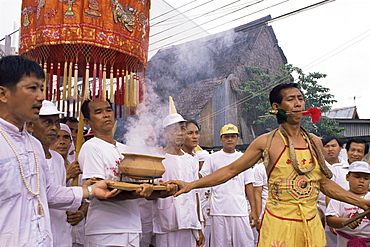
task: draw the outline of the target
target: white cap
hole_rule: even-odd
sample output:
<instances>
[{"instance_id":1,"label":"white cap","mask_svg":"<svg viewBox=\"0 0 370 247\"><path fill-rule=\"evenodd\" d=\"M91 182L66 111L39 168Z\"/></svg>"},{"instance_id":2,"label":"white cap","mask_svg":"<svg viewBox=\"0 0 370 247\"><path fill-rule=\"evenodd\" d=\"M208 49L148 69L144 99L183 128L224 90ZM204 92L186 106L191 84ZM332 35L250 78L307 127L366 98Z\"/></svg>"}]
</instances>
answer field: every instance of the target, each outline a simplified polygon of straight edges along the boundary
<instances>
[{"instance_id":1,"label":"white cap","mask_svg":"<svg viewBox=\"0 0 370 247\"><path fill-rule=\"evenodd\" d=\"M42 103L42 107L41 107L39 115L45 116L45 115L49 116L50 115L54 115L65 114L62 112L58 111L57 107L52 102L45 100Z\"/></svg>"},{"instance_id":2,"label":"white cap","mask_svg":"<svg viewBox=\"0 0 370 247\"><path fill-rule=\"evenodd\" d=\"M64 130L65 131L69 134L71 139L72 139L72 134L70 129L69 126L63 123L60 123L60 130Z\"/></svg>"},{"instance_id":3,"label":"white cap","mask_svg":"<svg viewBox=\"0 0 370 247\"><path fill-rule=\"evenodd\" d=\"M349 165L348 171L351 172L370 173L370 166L367 162L363 161L355 161Z\"/></svg>"},{"instance_id":4,"label":"white cap","mask_svg":"<svg viewBox=\"0 0 370 247\"><path fill-rule=\"evenodd\" d=\"M186 121L181 115L177 113L172 113L174 114L170 114L165 117L163 121L163 128L164 128L175 123L184 122Z\"/></svg>"}]
</instances>

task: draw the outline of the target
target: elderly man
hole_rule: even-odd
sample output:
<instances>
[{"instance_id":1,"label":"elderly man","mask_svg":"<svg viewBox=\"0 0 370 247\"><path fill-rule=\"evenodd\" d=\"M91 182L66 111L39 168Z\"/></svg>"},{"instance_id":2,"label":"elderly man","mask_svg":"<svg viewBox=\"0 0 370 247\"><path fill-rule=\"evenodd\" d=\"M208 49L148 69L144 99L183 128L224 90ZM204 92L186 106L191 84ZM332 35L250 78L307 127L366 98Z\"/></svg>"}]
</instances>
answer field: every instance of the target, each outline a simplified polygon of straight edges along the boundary
<instances>
[{"instance_id":1,"label":"elderly man","mask_svg":"<svg viewBox=\"0 0 370 247\"><path fill-rule=\"evenodd\" d=\"M53 184L42 144L38 140L27 133L25 126L26 122L38 120L44 97L42 93L45 76L42 68L34 61L21 56L7 56L0 59L0 165L1 169L0 178L1 193L0 194L0 209L2 217L0 217L0 246L53 246L53 240L50 223L49 207L66 210L77 210L83 198L97 196L103 198L117 195L117 190L109 191L104 180L89 187L87 183L82 187L69 188Z\"/></svg>"},{"instance_id":2,"label":"elderly man","mask_svg":"<svg viewBox=\"0 0 370 247\"><path fill-rule=\"evenodd\" d=\"M203 236L200 232L201 227L197 213L197 208L196 193L193 191L186 195L182 195L176 198L171 198L158 199L154 214L153 222L154 232L156 235L156 246L165 247L179 246L186 247L193 247L197 244L202 245L204 240ZM186 128L185 121L181 115L176 112L165 117L163 124L164 129L163 134L167 141L167 145L164 149L165 154L165 158L162 162L166 170L163 176L163 180L176 179L182 178L187 181L195 181L198 177L198 171L199 165L190 154L186 153L182 149L185 140Z\"/></svg>"},{"instance_id":3,"label":"elderly man","mask_svg":"<svg viewBox=\"0 0 370 247\"><path fill-rule=\"evenodd\" d=\"M269 246L293 246L297 247L310 246L326 246L325 236L316 205L319 188L328 196L360 207L367 210L370 205L370 201L356 196L342 188L329 179L331 175L322 158L322 146L319 138L306 132L300 125L302 115L305 110L304 98L296 83L287 83L275 86L270 93L270 102L275 114L279 114L280 125L278 129L255 139L241 157L229 165L219 169L211 174L198 180L188 183L179 180L168 182L177 184L182 188L175 196L196 188L214 186L225 182L234 177L241 172L253 166L263 156L269 178L268 182L269 196L267 200L264 217L262 222L258 246L262 247Z\"/></svg>"},{"instance_id":4,"label":"elderly man","mask_svg":"<svg viewBox=\"0 0 370 247\"><path fill-rule=\"evenodd\" d=\"M27 128L32 134L36 138L40 141L43 147L48 166L50 171L52 183L62 186L66 186L66 172L63 157L57 152L49 148L57 140L57 136L60 129L60 114L63 112L59 112L54 104L50 101L44 100L41 107L38 120L27 123ZM65 210L50 209L50 216L52 233L55 247L68 247L72 245L72 238L67 221L67 215Z\"/></svg>"},{"instance_id":5,"label":"elderly man","mask_svg":"<svg viewBox=\"0 0 370 247\"><path fill-rule=\"evenodd\" d=\"M56 142L50 146L50 150L51 149L61 154L64 159L66 172L66 177L67 186L71 186L72 182L72 179L78 176L79 178L79 185L83 184L82 183L82 179L81 172L78 162L74 161L70 164L68 160L70 147L72 146L72 133L68 125L61 123L59 133L58 133ZM67 211L67 222L71 225L69 226L72 238L72 247L81 247L84 245L85 231L84 232L85 219L87 212L89 204L87 201L83 201L79 209L75 212Z\"/></svg>"}]
</instances>

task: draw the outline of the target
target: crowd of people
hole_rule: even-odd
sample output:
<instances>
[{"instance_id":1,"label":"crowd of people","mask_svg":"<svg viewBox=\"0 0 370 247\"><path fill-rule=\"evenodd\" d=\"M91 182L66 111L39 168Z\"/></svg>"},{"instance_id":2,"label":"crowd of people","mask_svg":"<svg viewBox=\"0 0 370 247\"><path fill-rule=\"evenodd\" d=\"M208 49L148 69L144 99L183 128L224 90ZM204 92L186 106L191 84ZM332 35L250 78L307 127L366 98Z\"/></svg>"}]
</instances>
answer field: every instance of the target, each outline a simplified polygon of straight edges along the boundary
<instances>
[{"instance_id":1,"label":"crowd of people","mask_svg":"<svg viewBox=\"0 0 370 247\"><path fill-rule=\"evenodd\" d=\"M65 117L53 103L44 99L42 93L45 76L41 67L34 61L21 56L8 56L0 59L0 164L2 170L0 177L1 192L0 246L75 246L98 247L102 246L149 247L192 247L203 246L212 247L295 246L370 246L370 222L367 216L342 226L347 220L370 208L370 196L368 192L370 181L370 166L364 159L370 147L364 139L351 139L345 145L345 152L340 139L333 137L320 138L305 131L299 124L305 109L304 97L295 83L278 84L270 93L270 102L273 109L288 113L278 129L256 138L243 153L236 149L240 134L236 124L226 124L218 131L222 149L211 153L199 147L201 128L195 120L186 120L178 113L171 113L163 119L162 132L167 145L156 151L164 157L163 164L165 171L162 177L166 190L154 190L153 184L141 183L137 191L109 189L108 185L121 180L128 181L133 180L120 174L119 165L124 158L123 153L129 150L129 143L122 144L114 139L114 111L108 99L85 100L81 107L85 125L91 129L85 136L86 140L77 157L75 151L79 120ZM75 187L72 181L79 181Z\"/></svg>"}]
</instances>

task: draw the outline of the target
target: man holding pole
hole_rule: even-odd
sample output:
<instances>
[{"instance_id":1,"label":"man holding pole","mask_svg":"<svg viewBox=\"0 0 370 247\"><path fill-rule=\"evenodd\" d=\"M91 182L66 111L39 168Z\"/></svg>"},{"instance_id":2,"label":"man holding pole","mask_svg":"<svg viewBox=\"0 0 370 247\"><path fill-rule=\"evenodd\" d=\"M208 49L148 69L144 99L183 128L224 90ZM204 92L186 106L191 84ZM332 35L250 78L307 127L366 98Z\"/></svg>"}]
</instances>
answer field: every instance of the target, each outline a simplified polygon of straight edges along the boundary
<instances>
[{"instance_id":1,"label":"man holding pole","mask_svg":"<svg viewBox=\"0 0 370 247\"><path fill-rule=\"evenodd\" d=\"M262 247L269 246L326 246L325 236L320 218L317 212L317 197L319 190L331 198L347 202L365 209L369 209L370 201L366 200L346 191L329 179L332 175L330 171L325 165L321 151L322 145L318 137L308 133L300 126L300 121L305 110L304 98L296 83L288 83L275 86L270 93L270 102L275 114L279 114L280 125L278 129L257 138L252 142L244 154L239 159L228 165L201 179L188 183L181 181L169 181L169 183L176 183L182 189L174 195L178 196L195 188L214 186L225 182L241 172L253 166L263 156L268 176L268 188L269 192L264 217L261 223L261 228L258 246Z\"/></svg>"},{"instance_id":2,"label":"man holding pole","mask_svg":"<svg viewBox=\"0 0 370 247\"><path fill-rule=\"evenodd\" d=\"M102 198L114 196L120 191L115 190L109 191L105 181L101 181L89 187L89 181L81 187L65 187L52 184L49 170L42 145L37 139L29 135L25 128L25 122L34 121L38 119L44 97L42 92L45 76L41 67L34 61L21 56L7 56L0 59L0 165L1 169L0 178L1 193L0 194L0 210L2 217L0 217L0 246L53 246L50 222L49 207L67 210L77 210L83 198L96 196Z\"/></svg>"}]
</instances>

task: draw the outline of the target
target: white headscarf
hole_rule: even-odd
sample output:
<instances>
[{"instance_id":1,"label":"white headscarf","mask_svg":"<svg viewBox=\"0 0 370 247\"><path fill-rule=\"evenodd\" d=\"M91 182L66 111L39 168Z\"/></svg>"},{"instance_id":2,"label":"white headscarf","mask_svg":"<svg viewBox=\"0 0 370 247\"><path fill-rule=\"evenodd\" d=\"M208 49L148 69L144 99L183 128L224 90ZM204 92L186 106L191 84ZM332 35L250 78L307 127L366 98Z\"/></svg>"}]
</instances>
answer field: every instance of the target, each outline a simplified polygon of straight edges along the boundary
<instances>
[{"instance_id":1,"label":"white headscarf","mask_svg":"<svg viewBox=\"0 0 370 247\"><path fill-rule=\"evenodd\" d=\"M71 144L70 148L68 152L67 161L70 163L74 161L75 159L75 154L69 154L72 153L74 150L75 152L75 146L73 142L71 130L70 130L69 126L63 123L61 123L60 126L60 130L62 130L66 131L69 135L71 140Z\"/></svg>"}]
</instances>

